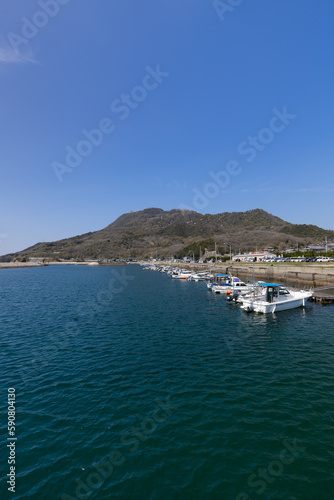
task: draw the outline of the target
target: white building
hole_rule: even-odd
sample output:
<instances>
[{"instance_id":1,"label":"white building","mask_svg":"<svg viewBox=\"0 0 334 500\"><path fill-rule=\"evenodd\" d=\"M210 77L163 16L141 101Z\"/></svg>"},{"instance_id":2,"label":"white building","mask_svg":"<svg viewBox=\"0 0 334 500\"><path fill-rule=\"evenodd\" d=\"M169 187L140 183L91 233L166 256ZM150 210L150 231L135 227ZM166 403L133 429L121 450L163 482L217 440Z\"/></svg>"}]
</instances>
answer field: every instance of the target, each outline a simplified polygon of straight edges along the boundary
<instances>
[{"instance_id":1,"label":"white building","mask_svg":"<svg viewBox=\"0 0 334 500\"><path fill-rule=\"evenodd\" d=\"M265 259L269 259L274 258L277 256L276 255L268 251L259 251L257 252L251 252L244 254L239 254L235 255L232 257L232 261L237 262L235 261L246 262L252 262L255 258L256 260L257 261L262 261Z\"/></svg>"}]
</instances>

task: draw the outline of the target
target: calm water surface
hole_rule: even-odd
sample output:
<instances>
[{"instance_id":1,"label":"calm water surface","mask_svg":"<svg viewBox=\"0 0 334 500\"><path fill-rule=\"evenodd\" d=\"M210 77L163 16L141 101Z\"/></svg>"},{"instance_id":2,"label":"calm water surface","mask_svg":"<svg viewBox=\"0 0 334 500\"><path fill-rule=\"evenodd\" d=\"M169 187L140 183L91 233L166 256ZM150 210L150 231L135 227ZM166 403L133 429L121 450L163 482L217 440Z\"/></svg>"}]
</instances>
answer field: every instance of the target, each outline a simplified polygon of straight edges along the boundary
<instances>
[{"instance_id":1,"label":"calm water surface","mask_svg":"<svg viewBox=\"0 0 334 500\"><path fill-rule=\"evenodd\" d=\"M138 266L105 267L52 266L43 268L0 270L1 359L1 423L2 429L0 498L31 499L130 499L167 500L220 499L325 500L334 498L334 307L309 304L306 308L266 316L244 313L239 307L207 291L205 284L173 280L162 274L143 270ZM16 388L16 494L7 491L8 456L6 412L8 387Z\"/></svg>"}]
</instances>

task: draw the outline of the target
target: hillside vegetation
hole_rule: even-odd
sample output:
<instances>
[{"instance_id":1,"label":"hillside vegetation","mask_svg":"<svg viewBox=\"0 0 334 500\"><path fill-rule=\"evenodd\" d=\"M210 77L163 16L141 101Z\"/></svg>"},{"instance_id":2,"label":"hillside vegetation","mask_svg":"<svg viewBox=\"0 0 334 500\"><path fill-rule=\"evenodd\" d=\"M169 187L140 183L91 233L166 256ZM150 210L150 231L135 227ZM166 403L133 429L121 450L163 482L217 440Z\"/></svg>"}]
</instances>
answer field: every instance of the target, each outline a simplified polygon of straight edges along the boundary
<instances>
[{"instance_id":1,"label":"hillside vegetation","mask_svg":"<svg viewBox=\"0 0 334 500\"><path fill-rule=\"evenodd\" d=\"M143 210L124 214L104 229L53 242L39 243L22 251L1 257L2 261L27 259L31 257L40 257L51 260L62 259L73 259L80 260L89 259L144 258L154 256L164 257L174 255L179 256L196 251L197 255L200 245L204 253L205 247L212 251L215 241L219 246L219 250L229 251L227 245L231 245L234 252L262 249L270 246L280 251L290 247L299 246L323 240L326 236L329 240L334 240L334 231L325 230L313 225L301 225L291 224L261 209L256 209L244 212L226 212L218 214L201 214L194 211L176 209L168 211L157 208L150 208Z\"/></svg>"}]
</instances>

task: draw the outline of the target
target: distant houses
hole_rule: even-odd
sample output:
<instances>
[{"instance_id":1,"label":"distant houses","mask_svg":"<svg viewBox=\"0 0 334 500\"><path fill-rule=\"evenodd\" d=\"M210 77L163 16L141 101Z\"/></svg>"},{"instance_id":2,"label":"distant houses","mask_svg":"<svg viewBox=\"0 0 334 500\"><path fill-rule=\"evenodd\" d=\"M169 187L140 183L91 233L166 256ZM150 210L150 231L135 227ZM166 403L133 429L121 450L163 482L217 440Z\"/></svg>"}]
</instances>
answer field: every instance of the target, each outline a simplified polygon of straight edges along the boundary
<instances>
[{"instance_id":1,"label":"distant houses","mask_svg":"<svg viewBox=\"0 0 334 500\"><path fill-rule=\"evenodd\" d=\"M277 258L276 254L274 254L268 251L257 251L253 252L249 252L244 254L239 254L233 255L232 260L232 261L237 262L250 262L255 260L256 261L263 261L264 259L268 259Z\"/></svg>"},{"instance_id":2,"label":"distant houses","mask_svg":"<svg viewBox=\"0 0 334 500\"><path fill-rule=\"evenodd\" d=\"M334 250L334 243L329 243L323 242L323 244L319 245L310 245L300 250L303 252L309 252L314 251L317 253L324 253L329 252Z\"/></svg>"},{"instance_id":3,"label":"distant houses","mask_svg":"<svg viewBox=\"0 0 334 500\"><path fill-rule=\"evenodd\" d=\"M292 248L284 250L284 254L300 252L301 253L311 252L315 252L317 254L321 254L334 251L334 243L329 243L325 241L321 244L310 244L303 248Z\"/></svg>"}]
</instances>

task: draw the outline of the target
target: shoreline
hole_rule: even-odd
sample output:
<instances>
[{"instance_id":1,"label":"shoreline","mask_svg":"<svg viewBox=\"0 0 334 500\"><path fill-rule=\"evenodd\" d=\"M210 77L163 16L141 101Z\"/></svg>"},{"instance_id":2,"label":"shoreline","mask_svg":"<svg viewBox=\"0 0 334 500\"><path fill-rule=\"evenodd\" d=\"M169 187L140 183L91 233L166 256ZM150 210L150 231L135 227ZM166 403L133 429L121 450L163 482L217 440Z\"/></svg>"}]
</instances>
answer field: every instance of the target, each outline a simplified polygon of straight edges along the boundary
<instances>
[{"instance_id":1,"label":"shoreline","mask_svg":"<svg viewBox=\"0 0 334 500\"><path fill-rule=\"evenodd\" d=\"M93 262L86 261L78 262L63 262L51 261L43 263L25 262L0 262L0 269L7 269L28 268L45 267L49 265L76 265L97 266L101 267L110 266L116 266L127 265L127 262L120 262L102 263L93 261Z\"/></svg>"},{"instance_id":2,"label":"shoreline","mask_svg":"<svg viewBox=\"0 0 334 500\"><path fill-rule=\"evenodd\" d=\"M17 268L40 267L44 267L48 264L42 264L44 263L39 264L33 263L27 262L29 263L19 262L7 262L9 263L4 262L0 262L0 269L13 269Z\"/></svg>"},{"instance_id":3,"label":"shoreline","mask_svg":"<svg viewBox=\"0 0 334 500\"><path fill-rule=\"evenodd\" d=\"M309 286L313 288L334 285L334 265L321 263L317 264L299 264L293 263L289 264L285 263L267 264L258 261L254 266L254 278L268 282L279 281L292 282ZM231 263L227 262L220 264L214 264L210 266L209 264L189 263L183 263L173 263L173 267L181 267L199 271L201 270L210 269L212 273L218 272L223 273L227 272L236 275L240 275L246 279L252 280L253 274L253 263ZM112 262L108 263L95 261L67 262L50 261L38 263L32 262L0 262L0 269L34 268L39 267L44 267L50 265L58 265L62 266L67 265L104 266L117 266L128 265L128 262ZM165 266L171 266L170 261L158 261L154 264Z\"/></svg>"}]
</instances>

